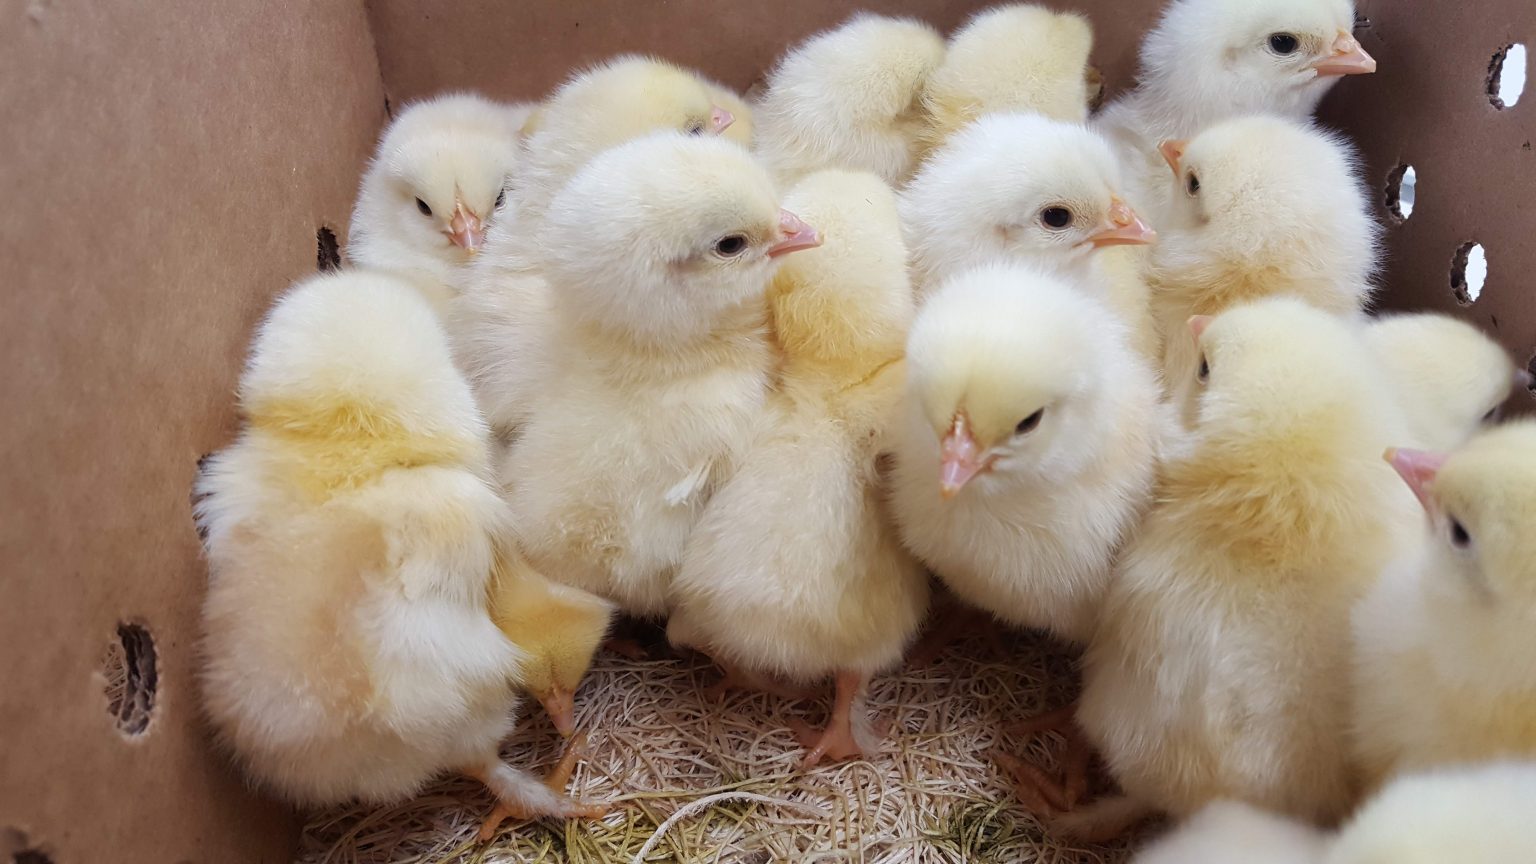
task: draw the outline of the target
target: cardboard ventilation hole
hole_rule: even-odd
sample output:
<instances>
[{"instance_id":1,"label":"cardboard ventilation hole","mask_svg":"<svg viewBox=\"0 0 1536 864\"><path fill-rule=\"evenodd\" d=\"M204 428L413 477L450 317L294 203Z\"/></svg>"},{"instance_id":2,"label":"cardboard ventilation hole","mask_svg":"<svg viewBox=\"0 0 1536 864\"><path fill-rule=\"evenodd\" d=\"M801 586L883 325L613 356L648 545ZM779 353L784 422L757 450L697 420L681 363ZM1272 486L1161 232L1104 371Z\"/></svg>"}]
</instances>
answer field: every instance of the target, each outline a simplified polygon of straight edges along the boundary
<instances>
[{"instance_id":1,"label":"cardboard ventilation hole","mask_svg":"<svg viewBox=\"0 0 1536 864\"><path fill-rule=\"evenodd\" d=\"M1483 247L1475 242L1467 242L1458 248L1452 262L1451 277L1451 286L1457 301L1463 305L1471 305L1480 298L1488 273L1486 253Z\"/></svg>"},{"instance_id":2,"label":"cardboard ventilation hole","mask_svg":"<svg viewBox=\"0 0 1536 864\"><path fill-rule=\"evenodd\" d=\"M137 624L122 623L118 625L116 639L109 646L104 661L105 689L109 711L121 732L131 737L144 734L152 719L158 681L156 651L153 638L147 629Z\"/></svg>"},{"instance_id":3,"label":"cardboard ventilation hole","mask_svg":"<svg viewBox=\"0 0 1536 864\"><path fill-rule=\"evenodd\" d=\"M1494 107L1503 110L1514 107L1520 100L1526 83L1527 73L1527 51L1524 43L1515 43L1502 49L1494 55L1490 63L1487 92Z\"/></svg>"},{"instance_id":4,"label":"cardboard ventilation hole","mask_svg":"<svg viewBox=\"0 0 1536 864\"><path fill-rule=\"evenodd\" d=\"M1388 176L1385 189L1384 204L1389 219L1396 224L1400 224L1410 218L1416 201L1416 182L1417 174L1413 165L1399 164Z\"/></svg>"},{"instance_id":5,"label":"cardboard ventilation hole","mask_svg":"<svg viewBox=\"0 0 1536 864\"><path fill-rule=\"evenodd\" d=\"M316 255L317 270L322 273L331 272L339 269L341 265L340 249L336 235L330 228L322 226L317 230L316 237L317 250Z\"/></svg>"}]
</instances>

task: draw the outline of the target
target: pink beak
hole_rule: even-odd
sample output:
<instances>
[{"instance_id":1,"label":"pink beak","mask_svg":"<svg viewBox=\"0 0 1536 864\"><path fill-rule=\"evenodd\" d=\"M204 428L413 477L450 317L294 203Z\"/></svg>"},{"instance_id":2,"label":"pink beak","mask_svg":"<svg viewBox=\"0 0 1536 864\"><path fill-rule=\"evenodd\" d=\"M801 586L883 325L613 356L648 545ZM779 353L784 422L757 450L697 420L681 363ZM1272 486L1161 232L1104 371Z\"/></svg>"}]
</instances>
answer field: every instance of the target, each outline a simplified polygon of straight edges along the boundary
<instances>
[{"instance_id":1,"label":"pink beak","mask_svg":"<svg viewBox=\"0 0 1536 864\"><path fill-rule=\"evenodd\" d=\"M985 469L986 464L980 457L980 446L968 428L966 416L962 413L956 415L951 428L941 441L940 492L942 498L946 500L953 498L977 475Z\"/></svg>"},{"instance_id":2,"label":"pink beak","mask_svg":"<svg viewBox=\"0 0 1536 864\"><path fill-rule=\"evenodd\" d=\"M456 201L450 224L449 236L453 243L471 253L477 252L484 242L485 232L479 217L465 208L462 203Z\"/></svg>"},{"instance_id":3,"label":"pink beak","mask_svg":"<svg viewBox=\"0 0 1536 864\"><path fill-rule=\"evenodd\" d=\"M1125 245L1145 245L1153 243L1157 236L1155 231L1137 215L1135 211L1120 198L1114 197L1108 215L1108 223L1085 241L1097 248Z\"/></svg>"},{"instance_id":4,"label":"pink beak","mask_svg":"<svg viewBox=\"0 0 1536 864\"><path fill-rule=\"evenodd\" d=\"M1213 319L1213 316L1207 315L1194 315L1187 319L1187 324L1195 341L1199 340Z\"/></svg>"},{"instance_id":5,"label":"pink beak","mask_svg":"<svg viewBox=\"0 0 1536 864\"><path fill-rule=\"evenodd\" d=\"M1332 54L1315 63L1313 67L1319 77L1325 77L1374 73L1377 68L1377 63L1351 34L1340 31L1332 47Z\"/></svg>"},{"instance_id":6,"label":"pink beak","mask_svg":"<svg viewBox=\"0 0 1536 864\"><path fill-rule=\"evenodd\" d=\"M1399 448L1390 448L1385 451L1384 458L1395 469L1408 485L1422 505L1428 510L1431 506L1429 491L1437 473L1448 458L1446 454Z\"/></svg>"},{"instance_id":7,"label":"pink beak","mask_svg":"<svg viewBox=\"0 0 1536 864\"><path fill-rule=\"evenodd\" d=\"M574 730L574 698L572 693L557 688L541 700L555 727L562 737L570 738Z\"/></svg>"},{"instance_id":8,"label":"pink beak","mask_svg":"<svg viewBox=\"0 0 1536 864\"><path fill-rule=\"evenodd\" d=\"M780 239L768 249L768 257L776 257L796 251L814 248L821 245L822 239L817 231L794 214L781 208L779 222Z\"/></svg>"},{"instance_id":9,"label":"pink beak","mask_svg":"<svg viewBox=\"0 0 1536 864\"><path fill-rule=\"evenodd\" d=\"M735 119L734 115L730 111L718 106L713 106L710 117L711 130L713 134L718 135L722 133L734 123Z\"/></svg>"},{"instance_id":10,"label":"pink beak","mask_svg":"<svg viewBox=\"0 0 1536 864\"><path fill-rule=\"evenodd\" d=\"M1169 140L1161 142L1158 146L1158 150L1176 176L1181 173L1181 162L1187 146L1187 142L1180 140Z\"/></svg>"}]
</instances>

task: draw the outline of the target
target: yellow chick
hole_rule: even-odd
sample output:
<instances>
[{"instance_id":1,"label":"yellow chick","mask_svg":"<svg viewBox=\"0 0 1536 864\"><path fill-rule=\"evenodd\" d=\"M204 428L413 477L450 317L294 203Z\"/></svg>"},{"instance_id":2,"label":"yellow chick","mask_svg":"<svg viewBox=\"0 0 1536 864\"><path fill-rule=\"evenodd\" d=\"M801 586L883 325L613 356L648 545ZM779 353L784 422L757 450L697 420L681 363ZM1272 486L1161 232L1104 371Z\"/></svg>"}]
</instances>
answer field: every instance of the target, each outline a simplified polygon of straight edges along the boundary
<instances>
[{"instance_id":1,"label":"yellow chick","mask_svg":"<svg viewBox=\"0 0 1536 864\"><path fill-rule=\"evenodd\" d=\"M1428 536L1421 551L1410 550L1385 571L1375 589L1355 610L1356 663L1354 732L1357 750L1372 780L1377 781L1403 771L1507 757L1536 759L1536 670L1529 661L1536 649L1536 557L1527 538L1536 510L1536 460L1530 453L1536 441L1536 421L1523 420L1487 431L1449 455L1398 449L1388 459L1421 500L1428 515Z\"/></svg>"},{"instance_id":2,"label":"yellow chick","mask_svg":"<svg viewBox=\"0 0 1536 864\"><path fill-rule=\"evenodd\" d=\"M743 452L760 421L772 360L765 324L764 293L782 255L818 244L816 231L780 207L765 171L739 146L716 138L658 133L607 151L593 160L553 199L538 238L540 272L549 280L550 329L530 402L538 406L500 468L524 551L535 568L557 580L607 597L635 616L660 616L667 611L668 583L682 559L684 544L711 493Z\"/></svg>"},{"instance_id":3,"label":"yellow chick","mask_svg":"<svg viewBox=\"0 0 1536 864\"><path fill-rule=\"evenodd\" d=\"M490 479L486 431L426 300L408 283L377 272L343 272L303 281L281 299L260 328L239 390L246 426L234 445L210 458L198 482L197 520L205 530L211 577L204 612L202 688L205 707L219 735L258 781L295 803L320 806L356 798L379 803L408 797L440 772L458 771L480 778L514 813L568 817L599 814L603 809L573 802L499 759L499 743L511 731L514 691L529 657L497 628L487 610L487 591L508 514Z\"/></svg>"},{"instance_id":4,"label":"yellow chick","mask_svg":"<svg viewBox=\"0 0 1536 864\"><path fill-rule=\"evenodd\" d=\"M653 57L623 54L576 74L540 105L523 129L527 164L519 175L514 200L519 220L537 218L560 188L591 158L608 149L653 132L671 130L690 135L725 135L748 147L751 143L751 128L733 131L737 116L721 102L739 104L739 98L694 72Z\"/></svg>"},{"instance_id":5,"label":"yellow chick","mask_svg":"<svg viewBox=\"0 0 1536 864\"><path fill-rule=\"evenodd\" d=\"M672 589L671 642L704 650L744 681L762 675L807 685L834 676L837 696L825 732L805 734L806 768L823 759L873 755L879 744L862 706L870 676L896 665L921 622L928 596L927 576L904 550L884 515L877 467L886 422L902 395L902 353L914 307L893 191L875 175L830 171L807 176L786 197L785 205L817 225L827 238L821 248L793 256L782 265L768 293L771 323L783 354L780 385L769 405L768 426L748 450L735 474L715 493L693 534Z\"/></svg>"},{"instance_id":6,"label":"yellow chick","mask_svg":"<svg viewBox=\"0 0 1536 864\"><path fill-rule=\"evenodd\" d=\"M1176 403L1188 406L1198 360L1184 322L1193 314L1211 315L1239 302L1275 295L1291 295L1338 316L1358 319L1369 302L1379 229L1368 209L1352 152L1342 138L1275 117L1247 117L1215 125L1187 143L1164 142L1170 169L1169 186L1178 192L1150 256L1149 279L1153 315L1163 342L1163 371Z\"/></svg>"},{"instance_id":7,"label":"yellow chick","mask_svg":"<svg viewBox=\"0 0 1536 864\"><path fill-rule=\"evenodd\" d=\"M349 230L347 257L354 265L391 272L416 284L440 313L457 290L461 269L484 244L486 230L517 165L517 135L530 110L530 106L502 105L473 94L458 93L410 104L389 124L362 179Z\"/></svg>"},{"instance_id":8,"label":"yellow chick","mask_svg":"<svg viewBox=\"0 0 1536 864\"><path fill-rule=\"evenodd\" d=\"M1399 400L1410 422L1412 443L1430 450L1450 450L1466 442L1483 424L1495 421L1512 387L1529 387L1530 373L1516 367L1506 350L1476 326L1446 315L1423 313L1382 316L1371 321L1365 331L1366 339L1399 395Z\"/></svg>"},{"instance_id":9,"label":"yellow chick","mask_svg":"<svg viewBox=\"0 0 1536 864\"><path fill-rule=\"evenodd\" d=\"M1330 839L1321 831L1309 825L1235 801L1219 801L1206 806L1177 828L1142 849L1132 860L1132 864L1283 864L1321 864Z\"/></svg>"},{"instance_id":10,"label":"yellow chick","mask_svg":"<svg viewBox=\"0 0 1536 864\"><path fill-rule=\"evenodd\" d=\"M1349 0L1173 0L1141 46L1139 80L1136 89L1104 108L1094 123L1114 143L1130 184L1131 201L1161 229L1169 197L1158 147L1162 141L1186 139L1227 119L1252 114L1268 114L1299 121L1309 118L1325 93L1344 76L1374 72L1376 63L1351 34L1354 23L1354 3Z\"/></svg>"},{"instance_id":11,"label":"yellow chick","mask_svg":"<svg viewBox=\"0 0 1536 864\"><path fill-rule=\"evenodd\" d=\"M913 169L919 150L918 138L924 126L920 96L925 81L944 59L944 41L932 27L914 20L861 13L834 29L820 33L788 52L770 74L758 110L757 152L777 179L786 186L815 171L833 169L871 172L893 185L904 182Z\"/></svg>"},{"instance_id":12,"label":"yellow chick","mask_svg":"<svg viewBox=\"0 0 1536 864\"><path fill-rule=\"evenodd\" d=\"M890 503L904 543L961 599L1017 626L1045 629L1065 641L1083 643L1091 634L1114 554L1135 526L1150 494L1158 438L1157 387L1150 369L1129 348L1124 330L1104 307L1066 282L1017 265L991 265L956 275L928 300L914 324L907 349L908 387L904 417L897 424Z\"/></svg>"},{"instance_id":13,"label":"yellow chick","mask_svg":"<svg viewBox=\"0 0 1536 864\"><path fill-rule=\"evenodd\" d=\"M1321 864L1513 864L1532 860L1536 844L1536 763L1521 761L1469 766L1400 778L1351 819Z\"/></svg>"},{"instance_id":14,"label":"yellow chick","mask_svg":"<svg viewBox=\"0 0 1536 864\"><path fill-rule=\"evenodd\" d=\"M1163 464L1153 509L1121 556L1087 654L1078 720L1126 794L1057 818L1064 833L1102 838L1155 809L1184 817L1215 800L1230 798L1314 822L1338 820L1353 806L1357 790L1349 753L1349 611L1387 560L1410 542L1417 529L1413 502L1380 459L1380 450L1405 427L1355 327L1296 299L1281 297L1238 306L1213 319L1191 319L1199 351L1199 409L1189 448Z\"/></svg>"},{"instance_id":15,"label":"yellow chick","mask_svg":"<svg viewBox=\"0 0 1536 864\"><path fill-rule=\"evenodd\" d=\"M1089 97L1088 61L1093 42L1093 29L1085 17L1028 4L1007 4L980 11L950 37L942 64L928 77L920 97L927 118L920 137L924 154L944 145L952 135L984 114L1002 112L1037 113L1058 121L1086 123Z\"/></svg>"}]
</instances>

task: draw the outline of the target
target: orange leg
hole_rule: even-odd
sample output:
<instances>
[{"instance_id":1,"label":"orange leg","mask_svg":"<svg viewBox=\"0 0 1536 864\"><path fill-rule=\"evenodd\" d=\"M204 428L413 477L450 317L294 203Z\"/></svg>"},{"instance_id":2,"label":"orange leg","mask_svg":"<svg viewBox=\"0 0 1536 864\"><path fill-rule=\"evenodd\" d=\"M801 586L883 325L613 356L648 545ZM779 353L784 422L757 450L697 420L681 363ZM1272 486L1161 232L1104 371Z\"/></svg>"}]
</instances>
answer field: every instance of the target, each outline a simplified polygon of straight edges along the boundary
<instances>
[{"instance_id":1,"label":"orange leg","mask_svg":"<svg viewBox=\"0 0 1536 864\"><path fill-rule=\"evenodd\" d=\"M832 712L825 729L818 733L806 724L792 720L792 727L803 746L810 749L801 762L802 770L811 769L825 757L837 760L852 758L868 758L878 751L880 739L884 737L885 731L875 729L870 722L864 702L869 676L857 672L841 671L835 675L835 694Z\"/></svg>"},{"instance_id":2,"label":"orange leg","mask_svg":"<svg viewBox=\"0 0 1536 864\"><path fill-rule=\"evenodd\" d=\"M794 701L800 701L810 698L811 694L806 690L793 687L721 659L712 658L714 663L722 670L722 678L705 690L706 697L716 701L722 700L730 690L741 690L756 691Z\"/></svg>"},{"instance_id":3,"label":"orange leg","mask_svg":"<svg viewBox=\"0 0 1536 864\"><path fill-rule=\"evenodd\" d=\"M1021 734L1036 734L1044 732L1055 732L1063 738L1065 747L1061 758L1063 778L1056 786L1057 792L1053 797L1063 803L1061 809L1070 810L1086 797L1088 790L1088 773L1094 749L1084 736L1075 719L1076 702L1066 706L1028 719L1013 727L1012 731Z\"/></svg>"},{"instance_id":4,"label":"orange leg","mask_svg":"<svg viewBox=\"0 0 1536 864\"><path fill-rule=\"evenodd\" d=\"M948 647L979 632L985 635L992 650L999 655L1007 653L999 629L1001 625L989 614L973 607L966 606L955 600L935 611L932 624L908 655L908 667L919 668L933 664Z\"/></svg>"},{"instance_id":5,"label":"orange leg","mask_svg":"<svg viewBox=\"0 0 1536 864\"><path fill-rule=\"evenodd\" d=\"M637 640L631 638L611 637L603 642L602 647L605 651L617 654L629 660L638 662L650 659L649 651Z\"/></svg>"},{"instance_id":6,"label":"orange leg","mask_svg":"<svg viewBox=\"0 0 1536 864\"><path fill-rule=\"evenodd\" d=\"M498 794L496 805L479 830L478 839L483 842L491 838L505 820L526 821L547 816L567 818L600 818L610 809L605 805L576 802L564 796L564 791L578 761L588 755L587 734L581 731L571 739L560 759L542 784L557 797L558 806L548 808L521 801L512 802ZM494 790L497 786L484 771L466 771Z\"/></svg>"}]
</instances>

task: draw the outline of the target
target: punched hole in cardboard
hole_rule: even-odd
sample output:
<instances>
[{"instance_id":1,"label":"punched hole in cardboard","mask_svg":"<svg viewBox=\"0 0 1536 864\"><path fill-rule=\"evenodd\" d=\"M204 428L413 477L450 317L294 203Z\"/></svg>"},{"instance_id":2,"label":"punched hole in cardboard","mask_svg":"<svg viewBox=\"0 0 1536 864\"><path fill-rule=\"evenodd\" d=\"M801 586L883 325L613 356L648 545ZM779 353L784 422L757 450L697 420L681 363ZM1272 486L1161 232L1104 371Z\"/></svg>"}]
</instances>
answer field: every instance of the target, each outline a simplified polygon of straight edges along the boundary
<instances>
[{"instance_id":1,"label":"punched hole in cardboard","mask_svg":"<svg viewBox=\"0 0 1536 864\"><path fill-rule=\"evenodd\" d=\"M1384 205L1390 219L1396 224L1400 224L1411 217L1416 201L1416 171L1412 165L1400 164L1389 173L1385 188Z\"/></svg>"},{"instance_id":2,"label":"punched hole in cardboard","mask_svg":"<svg viewBox=\"0 0 1536 864\"><path fill-rule=\"evenodd\" d=\"M321 273L328 273L339 269L341 265L340 249L337 238L333 230L323 225L316 232L316 251L317 270Z\"/></svg>"},{"instance_id":3,"label":"punched hole in cardboard","mask_svg":"<svg viewBox=\"0 0 1536 864\"><path fill-rule=\"evenodd\" d=\"M1505 110L1513 107L1520 101L1526 84L1528 59L1526 46L1520 42L1505 47L1496 53L1490 63L1487 90L1490 101L1496 109Z\"/></svg>"},{"instance_id":4,"label":"punched hole in cardboard","mask_svg":"<svg viewBox=\"0 0 1536 864\"><path fill-rule=\"evenodd\" d=\"M1463 305L1471 305L1478 300L1484 288L1488 272L1488 264L1484 248L1476 242L1468 242L1459 247L1452 261L1451 276L1451 287L1458 302Z\"/></svg>"},{"instance_id":5,"label":"punched hole in cardboard","mask_svg":"<svg viewBox=\"0 0 1536 864\"><path fill-rule=\"evenodd\" d=\"M103 663L108 710L120 732L129 737L136 737L146 732L153 718L158 683L157 656L154 639L148 629L139 624L123 622L118 625L115 637L109 644Z\"/></svg>"}]
</instances>

